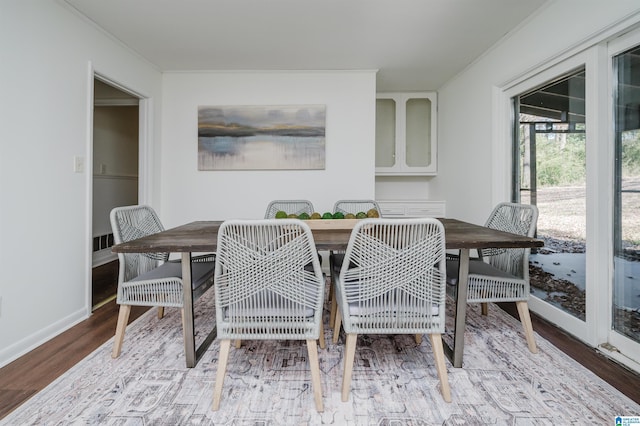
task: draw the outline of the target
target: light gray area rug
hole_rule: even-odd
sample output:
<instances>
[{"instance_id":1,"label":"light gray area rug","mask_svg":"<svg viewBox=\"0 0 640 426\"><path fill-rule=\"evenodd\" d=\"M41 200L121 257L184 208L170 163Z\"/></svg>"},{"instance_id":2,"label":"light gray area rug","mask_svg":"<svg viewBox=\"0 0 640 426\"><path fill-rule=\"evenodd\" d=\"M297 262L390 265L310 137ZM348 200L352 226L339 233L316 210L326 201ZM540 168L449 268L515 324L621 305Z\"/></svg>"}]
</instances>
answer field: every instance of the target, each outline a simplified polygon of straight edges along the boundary
<instances>
[{"instance_id":1,"label":"light gray area rug","mask_svg":"<svg viewBox=\"0 0 640 426\"><path fill-rule=\"evenodd\" d=\"M455 369L447 362L453 403L445 404L440 394L429 338L417 346L413 336L362 336L358 339L350 400L344 403L340 399L344 335L336 346L331 344L331 330L326 330L327 348L319 351L324 407L323 414L315 410L305 342L282 342L244 341L241 349L232 349L225 379L220 410L213 413L211 406L219 346L216 340L193 370L185 367L179 310L168 310L164 319L158 320L154 309L128 327L121 357L115 360L110 357L112 342L108 342L0 422L9 425L57 425L80 424L135 425L278 425L286 424L385 425L588 425L614 424L615 415L640 416L640 406L594 375L536 334L540 352L534 355L528 351L520 323L492 305L488 317L482 317L475 305L469 308L463 368ZM213 291L209 292L196 303L196 327L200 340L214 324Z\"/></svg>"}]
</instances>

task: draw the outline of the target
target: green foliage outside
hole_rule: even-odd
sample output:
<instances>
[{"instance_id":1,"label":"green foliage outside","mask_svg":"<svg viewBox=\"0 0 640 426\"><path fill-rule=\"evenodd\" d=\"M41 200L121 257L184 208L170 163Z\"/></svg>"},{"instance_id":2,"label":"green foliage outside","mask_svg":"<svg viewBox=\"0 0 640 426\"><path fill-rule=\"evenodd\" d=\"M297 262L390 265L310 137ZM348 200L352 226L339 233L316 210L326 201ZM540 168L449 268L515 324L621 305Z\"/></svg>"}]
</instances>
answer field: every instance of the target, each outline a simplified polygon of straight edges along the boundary
<instances>
[{"instance_id":1,"label":"green foliage outside","mask_svg":"<svg viewBox=\"0 0 640 426\"><path fill-rule=\"evenodd\" d=\"M565 135L551 134L539 134L537 137L536 147L537 165L537 183L539 187L552 186L560 186L584 183L586 179L585 171L586 171L585 139L585 134L569 134Z\"/></svg>"},{"instance_id":2,"label":"green foliage outside","mask_svg":"<svg viewBox=\"0 0 640 426\"><path fill-rule=\"evenodd\" d=\"M585 207L586 171L586 137L584 133L537 133L535 143L537 190L537 204L540 210L538 229L548 236L564 239L568 238L586 241L586 218ZM619 194L621 203L619 207L617 225L620 236L620 243L625 253L633 252L636 257L640 250L640 206L640 129L622 131L613 167L620 168L613 173L620 173L620 185L624 190ZM523 200L528 200L532 170L529 166L529 146L526 137L526 125L520 127L520 178ZM610 145L610 141L604 140L599 143Z\"/></svg>"},{"instance_id":3,"label":"green foliage outside","mask_svg":"<svg viewBox=\"0 0 640 426\"><path fill-rule=\"evenodd\" d=\"M629 131L623 132L622 137L622 155L621 159L622 167L622 177L636 176L640 176L640 130Z\"/></svg>"},{"instance_id":4,"label":"green foliage outside","mask_svg":"<svg viewBox=\"0 0 640 426\"><path fill-rule=\"evenodd\" d=\"M583 184L586 180L586 169L585 134L538 134L536 139L537 175L537 183L539 187L561 186ZM622 145L621 160L623 177L636 176L640 175L640 130L626 131L622 136ZM521 153L527 152L521 140ZM527 182L522 182L527 186Z\"/></svg>"}]
</instances>

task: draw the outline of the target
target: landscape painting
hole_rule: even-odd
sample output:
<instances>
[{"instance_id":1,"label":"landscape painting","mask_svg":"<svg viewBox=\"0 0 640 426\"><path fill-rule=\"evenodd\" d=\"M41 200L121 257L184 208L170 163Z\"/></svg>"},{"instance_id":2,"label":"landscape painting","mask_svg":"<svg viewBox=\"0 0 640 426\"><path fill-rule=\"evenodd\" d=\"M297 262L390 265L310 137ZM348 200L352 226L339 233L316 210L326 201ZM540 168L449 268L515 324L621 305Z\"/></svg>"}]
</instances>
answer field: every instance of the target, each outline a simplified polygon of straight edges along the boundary
<instances>
[{"instance_id":1,"label":"landscape painting","mask_svg":"<svg viewBox=\"0 0 640 426\"><path fill-rule=\"evenodd\" d=\"M325 127L326 105L298 105L296 106L198 106L198 170L278 170L325 169Z\"/></svg>"}]
</instances>

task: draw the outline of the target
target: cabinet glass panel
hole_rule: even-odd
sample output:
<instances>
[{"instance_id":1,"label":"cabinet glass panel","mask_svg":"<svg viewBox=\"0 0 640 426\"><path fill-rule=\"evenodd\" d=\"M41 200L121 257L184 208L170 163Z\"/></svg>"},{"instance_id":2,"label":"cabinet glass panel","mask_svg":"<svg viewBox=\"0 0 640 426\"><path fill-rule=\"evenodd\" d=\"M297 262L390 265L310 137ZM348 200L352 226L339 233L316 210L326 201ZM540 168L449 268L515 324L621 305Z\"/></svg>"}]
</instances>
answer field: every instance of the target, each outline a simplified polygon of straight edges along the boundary
<instances>
[{"instance_id":1,"label":"cabinet glass panel","mask_svg":"<svg viewBox=\"0 0 640 426\"><path fill-rule=\"evenodd\" d=\"M395 150L396 140L396 102L392 99L376 99L376 142L375 165L378 167L392 167L395 163L396 154Z\"/></svg>"},{"instance_id":2,"label":"cabinet glass panel","mask_svg":"<svg viewBox=\"0 0 640 426\"><path fill-rule=\"evenodd\" d=\"M414 99L409 99L406 103L406 164L411 167L422 167L429 166L431 162L431 102L429 99L418 98Z\"/></svg>"}]
</instances>

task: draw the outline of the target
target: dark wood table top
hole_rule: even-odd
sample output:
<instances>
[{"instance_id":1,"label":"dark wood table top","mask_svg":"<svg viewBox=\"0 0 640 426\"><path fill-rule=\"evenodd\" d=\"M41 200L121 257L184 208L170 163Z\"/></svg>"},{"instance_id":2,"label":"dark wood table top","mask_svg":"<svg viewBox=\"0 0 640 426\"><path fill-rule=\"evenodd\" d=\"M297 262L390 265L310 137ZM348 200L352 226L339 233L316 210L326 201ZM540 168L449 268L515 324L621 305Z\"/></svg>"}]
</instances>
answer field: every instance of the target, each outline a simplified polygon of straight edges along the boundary
<instances>
[{"instance_id":1,"label":"dark wood table top","mask_svg":"<svg viewBox=\"0 0 640 426\"><path fill-rule=\"evenodd\" d=\"M152 235L113 246L112 251L118 253L164 252L171 253L194 252L215 252L217 247L217 232L222 221L197 221L183 225ZM445 227L446 249L510 248L518 247L523 248L542 247L544 244L542 240L495 230L455 219L439 218ZM313 229L313 235L317 250L345 250L351 233L350 229L329 230L325 229Z\"/></svg>"}]
</instances>

